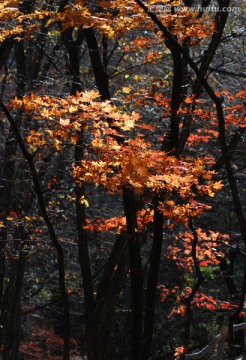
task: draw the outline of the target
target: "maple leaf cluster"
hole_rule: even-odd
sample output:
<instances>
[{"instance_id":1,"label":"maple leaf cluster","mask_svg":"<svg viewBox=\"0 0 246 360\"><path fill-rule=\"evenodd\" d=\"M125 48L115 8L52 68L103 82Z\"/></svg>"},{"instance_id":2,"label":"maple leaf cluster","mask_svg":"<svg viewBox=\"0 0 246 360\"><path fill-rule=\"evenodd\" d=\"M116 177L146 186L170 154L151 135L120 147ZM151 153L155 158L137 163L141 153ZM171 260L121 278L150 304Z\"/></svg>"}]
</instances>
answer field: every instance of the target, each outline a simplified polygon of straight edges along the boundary
<instances>
[{"instance_id":1,"label":"maple leaf cluster","mask_svg":"<svg viewBox=\"0 0 246 360\"><path fill-rule=\"evenodd\" d=\"M98 92L92 90L77 94L77 96L70 96L63 98L58 98L47 96L41 96L34 93L23 97L21 100L16 98L11 100L9 104L9 109L16 108L23 109L28 114L32 115L32 118L38 122L40 130L31 130L27 140L32 148L54 145L57 150L61 150L61 145L69 142L76 144L78 137L77 131L88 129L94 137L93 145L99 147L102 145L101 140L101 133L117 135L117 131L113 130L112 126L116 127L120 126L123 131L131 130L139 116L134 112L129 116L119 110L108 101L104 102L98 101L99 97ZM110 127L107 120L110 114Z\"/></svg>"},{"instance_id":2,"label":"maple leaf cluster","mask_svg":"<svg viewBox=\"0 0 246 360\"><path fill-rule=\"evenodd\" d=\"M192 292L192 287L187 287L182 290L177 285L172 289L168 289L163 285L161 289L162 293L161 298L161 302L167 301L168 297L175 297L176 306L175 304L172 308L168 316L169 319L177 315L183 317L186 315L187 310L186 306L187 300ZM191 302L191 308L195 310L196 309L201 309L210 311L223 310L228 311L232 311L238 308L238 305L234 304L231 302L222 300L206 294L205 292L197 291ZM239 317L242 315L240 313Z\"/></svg>"},{"instance_id":3,"label":"maple leaf cluster","mask_svg":"<svg viewBox=\"0 0 246 360\"><path fill-rule=\"evenodd\" d=\"M211 229L208 234L204 232L201 228L197 228L196 231L198 238L198 243L196 249L196 254L198 262L201 267L213 266L217 266L220 262L220 260L224 257L224 253L220 249L220 244L227 245L229 238L228 234L223 234L215 232L214 233ZM194 263L192 257L192 247L193 235L190 231L186 231L179 234L175 239L177 246L173 244L169 246L168 258L174 260L178 268L186 268L193 272ZM182 246L177 243L181 241Z\"/></svg>"},{"instance_id":4,"label":"maple leaf cluster","mask_svg":"<svg viewBox=\"0 0 246 360\"><path fill-rule=\"evenodd\" d=\"M0 42L7 37L13 37L19 40L23 39L22 34L26 38L30 38L34 36L35 31L39 30L43 25L42 20L48 26L56 24L62 32L70 28L86 28L93 27L99 30L103 34L110 38L118 36L137 28L142 28L154 30L153 22L149 19L146 19L145 13L140 9L134 1L129 0L122 3L113 1L99 1L97 6L91 6L83 1L75 1L73 5L69 4L62 9L54 8L54 10L33 10L28 14L23 13L18 6L18 3L9 0L5 0L0 5L0 21L5 23L4 29L0 33ZM198 13L193 12L186 8L181 9L183 10L178 10L174 17L170 12L164 12L160 17L164 26L171 29L174 35L181 41L188 36L191 44L199 43L202 39L211 35L213 30L213 21L207 16L199 17ZM170 2L175 4L182 2Z\"/></svg>"},{"instance_id":5,"label":"maple leaf cluster","mask_svg":"<svg viewBox=\"0 0 246 360\"><path fill-rule=\"evenodd\" d=\"M53 145L59 152L64 144L76 144L78 140L78 133L82 131L89 134L89 139L85 146L84 158L79 165L73 166L73 177L77 183L90 183L96 186L101 185L105 187L109 193L121 192L124 186L131 186L137 194L151 193L161 195L163 200L159 202L158 209L168 218L177 221L182 221L187 224L189 217L197 215L210 207L200 202L199 198L205 195L213 197L216 191L220 190L223 186L221 181L214 182L212 178L214 172L205 169L203 158L177 158L167 153L152 148L152 144L144 139L144 135L138 133L135 138L128 132L134 128L143 128L147 131L148 127L140 122L140 116L134 111L130 114L123 112L108 101L103 102L99 101L99 94L94 91L87 91L73 96L59 98L32 94L25 96L20 100L16 98L10 101L9 108L23 109L28 114L40 125L40 130L31 130L27 138L28 143L34 151L38 148ZM117 141L117 137L122 137L123 141Z\"/></svg>"},{"instance_id":6,"label":"maple leaf cluster","mask_svg":"<svg viewBox=\"0 0 246 360\"><path fill-rule=\"evenodd\" d=\"M31 39L34 35L35 31L39 30L42 24L42 20L50 18L51 20L54 15L54 11L40 10L35 10L30 13L23 13L18 7L18 2L16 1L6 0L1 2L0 7L0 23L5 24L1 26L0 37L0 42L4 41L6 38L11 37L19 41L26 39Z\"/></svg>"},{"instance_id":7,"label":"maple leaf cluster","mask_svg":"<svg viewBox=\"0 0 246 360\"><path fill-rule=\"evenodd\" d=\"M87 225L84 226L84 229L86 229L90 231L113 232L117 231L119 235L122 231L126 231L127 227L126 226L126 217L124 216L118 216L113 218L105 219L101 219L91 220L87 219ZM149 224L153 222L154 210L149 208L146 209L138 210L137 214L138 230L140 232L145 230L145 229L148 225Z\"/></svg>"}]
</instances>

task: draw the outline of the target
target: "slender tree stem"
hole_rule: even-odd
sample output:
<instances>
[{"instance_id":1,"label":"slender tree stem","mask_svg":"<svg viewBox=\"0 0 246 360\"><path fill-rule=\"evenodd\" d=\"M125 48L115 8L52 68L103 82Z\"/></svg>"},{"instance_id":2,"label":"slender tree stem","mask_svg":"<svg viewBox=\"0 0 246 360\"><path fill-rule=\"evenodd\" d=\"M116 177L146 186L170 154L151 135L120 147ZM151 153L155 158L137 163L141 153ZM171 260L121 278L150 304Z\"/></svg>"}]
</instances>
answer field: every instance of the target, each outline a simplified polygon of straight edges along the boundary
<instances>
[{"instance_id":1,"label":"slender tree stem","mask_svg":"<svg viewBox=\"0 0 246 360\"><path fill-rule=\"evenodd\" d=\"M69 348L70 326L69 302L65 282L65 272L64 257L63 250L58 240L52 223L49 217L44 200L40 183L33 159L33 158L27 149L19 130L12 116L2 101L0 101L0 107L4 113L10 124L14 133L23 155L27 162L29 167L34 186L42 216L49 232L50 238L56 250L57 254L59 274L59 285L63 301L64 317L64 341L63 356L64 360L69 360Z\"/></svg>"}]
</instances>

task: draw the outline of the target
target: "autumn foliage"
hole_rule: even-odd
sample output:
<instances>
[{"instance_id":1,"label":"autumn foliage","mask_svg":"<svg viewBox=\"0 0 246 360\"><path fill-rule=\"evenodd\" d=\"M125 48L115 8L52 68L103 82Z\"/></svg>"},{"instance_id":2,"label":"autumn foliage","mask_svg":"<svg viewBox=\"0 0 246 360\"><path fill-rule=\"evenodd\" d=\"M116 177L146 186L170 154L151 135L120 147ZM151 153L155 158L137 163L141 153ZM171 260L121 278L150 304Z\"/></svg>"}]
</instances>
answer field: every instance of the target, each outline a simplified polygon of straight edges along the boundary
<instances>
[{"instance_id":1,"label":"autumn foliage","mask_svg":"<svg viewBox=\"0 0 246 360\"><path fill-rule=\"evenodd\" d=\"M236 15L222 11L222 6L229 7L231 1L218 2L216 12L195 11L189 1L102 1L91 3L83 1L6 1L0 4L1 125L2 129L1 174L2 205L0 211L1 264L0 295L0 347L4 360L24 358L69 359L86 357L90 360L121 359L147 360L152 358L183 359L193 351L206 346L212 336L226 322L229 326L227 343L222 353L233 354L233 344L237 341L233 329L234 323L243 322L246 287L244 191L242 181L245 159L234 155L245 151L244 132L246 127L244 78L241 73L224 69L224 51L230 50L227 40L233 38L239 46L245 34L232 30ZM204 331L202 322L209 323L204 341L195 332ZM241 80L233 87L226 77L234 75ZM242 61L240 52L236 61Z\"/></svg>"}]
</instances>

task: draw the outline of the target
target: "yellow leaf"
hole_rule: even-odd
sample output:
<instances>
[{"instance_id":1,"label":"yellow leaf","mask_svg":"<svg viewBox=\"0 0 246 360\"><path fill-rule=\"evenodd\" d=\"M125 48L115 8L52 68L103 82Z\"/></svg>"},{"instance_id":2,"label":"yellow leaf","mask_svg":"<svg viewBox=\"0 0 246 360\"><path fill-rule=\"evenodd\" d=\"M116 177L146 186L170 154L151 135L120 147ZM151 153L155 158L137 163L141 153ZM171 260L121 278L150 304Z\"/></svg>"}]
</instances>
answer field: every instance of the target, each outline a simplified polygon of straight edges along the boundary
<instances>
[{"instance_id":1,"label":"yellow leaf","mask_svg":"<svg viewBox=\"0 0 246 360\"><path fill-rule=\"evenodd\" d=\"M129 87L123 87L122 91L127 94L129 94L131 90L131 88Z\"/></svg>"},{"instance_id":2,"label":"yellow leaf","mask_svg":"<svg viewBox=\"0 0 246 360\"><path fill-rule=\"evenodd\" d=\"M77 106L74 106L72 104L69 108L69 112L72 113L74 113L78 111L78 110Z\"/></svg>"},{"instance_id":3,"label":"yellow leaf","mask_svg":"<svg viewBox=\"0 0 246 360\"><path fill-rule=\"evenodd\" d=\"M60 125L64 126L68 126L70 124L70 120L69 119L65 119L64 121L64 119L60 119L59 121Z\"/></svg>"},{"instance_id":4,"label":"yellow leaf","mask_svg":"<svg viewBox=\"0 0 246 360\"><path fill-rule=\"evenodd\" d=\"M213 197L214 197L215 194L214 193L212 190L208 189L208 196Z\"/></svg>"},{"instance_id":5,"label":"yellow leaf","mask_svg":"<svg viewBox=\"0 0 246 360\"><path fill-rule=\"evenodd\" d=\"M85 198L84 195L82 196L81 197L79 201L79 202L82 206L83 204L87 207L89 207L89 203L88 202Z\"/></svg>"},{"instance_id":6,"label":"yellow leaf","mask_svg":"<svg viewBox=\"0 0 246 360\"><path fill-rule=\"evenodd\" d=\"M76 144L78 140L79 136L77 132L73 135L71 135L71 140L73 144Z\"/></svg>"},{"instance_id":7,"label":"yellow leaf","mask_svg":"<svg viewBox=\"0 0 246 360\"><path fill-rule=\"evenodd\" d=\"M109 38L113 38L115 36L115 32L111 29L108 33L109 34L107 34Z\"/></svg>"},{"instance_id":8,"label":"yellow leaf","mask_svg":"<svg viewBox=\"0 0 246 360\"><path fill-rule=\"evenodd\" d=\"M221 180L219 181L214 183L213 185L213 189L215 190L219 190L225 185L223 185Z\"/></svg>"}]
</instances>

